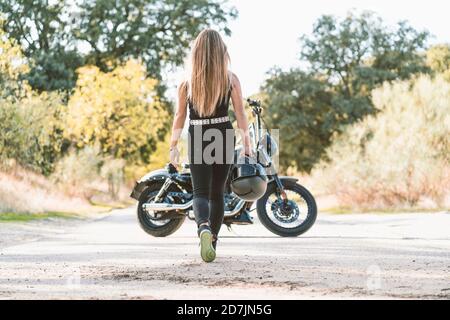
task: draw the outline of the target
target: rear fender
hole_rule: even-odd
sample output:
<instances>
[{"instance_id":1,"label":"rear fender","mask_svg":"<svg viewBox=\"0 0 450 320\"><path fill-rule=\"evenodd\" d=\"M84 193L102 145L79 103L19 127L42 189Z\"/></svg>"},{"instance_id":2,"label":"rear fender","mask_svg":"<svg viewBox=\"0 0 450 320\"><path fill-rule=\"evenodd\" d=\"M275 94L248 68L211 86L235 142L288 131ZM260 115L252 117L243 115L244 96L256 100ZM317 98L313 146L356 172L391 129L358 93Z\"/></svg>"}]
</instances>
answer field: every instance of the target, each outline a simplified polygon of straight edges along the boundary
<instances>
[{"instance_id":1,"label":"rear fender","mask_svg":"<svg viewBox=\"0 0 450 320\"><path fill-rule=\"evenodd\" d=\"M130 197L136 200L139 200L140 196L147 186L151 183L157 181L164 181L170 176L166 169L159 169L150 172L137 181L136 180L135 185L130 195Z\"/></svg>"}]
</instances>

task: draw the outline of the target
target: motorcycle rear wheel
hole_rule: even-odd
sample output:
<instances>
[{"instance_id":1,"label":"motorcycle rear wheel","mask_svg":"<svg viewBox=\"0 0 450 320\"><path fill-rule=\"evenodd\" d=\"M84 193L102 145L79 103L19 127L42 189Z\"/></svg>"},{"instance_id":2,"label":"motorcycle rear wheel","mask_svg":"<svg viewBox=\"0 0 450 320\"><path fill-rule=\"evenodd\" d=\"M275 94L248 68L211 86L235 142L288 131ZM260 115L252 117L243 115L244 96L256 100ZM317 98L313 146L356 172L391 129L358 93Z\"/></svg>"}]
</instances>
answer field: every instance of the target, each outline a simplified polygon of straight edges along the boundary
<instances>
[{"instance_id":1,"label":"motorcycle rear wheel","mask_svg":"<svg viewBox=\"0 0 450 320\"><path fill-rule=\"evenodd\" d=\"M179 214L179 217L165 220L157 220L151 219L150 215L142 207L142 205L147 202L153 197L155 197L157 193L162 187L162 182L156 182L149 185L142 193L140 197L138 202L137 213L139 223L142 229L147 233L155 237L165 237L170 235L176 232L181 226L185 220L185 216ZM172 191L179 191L177 190L169 190Z\"/></svg>"}]
</instances>

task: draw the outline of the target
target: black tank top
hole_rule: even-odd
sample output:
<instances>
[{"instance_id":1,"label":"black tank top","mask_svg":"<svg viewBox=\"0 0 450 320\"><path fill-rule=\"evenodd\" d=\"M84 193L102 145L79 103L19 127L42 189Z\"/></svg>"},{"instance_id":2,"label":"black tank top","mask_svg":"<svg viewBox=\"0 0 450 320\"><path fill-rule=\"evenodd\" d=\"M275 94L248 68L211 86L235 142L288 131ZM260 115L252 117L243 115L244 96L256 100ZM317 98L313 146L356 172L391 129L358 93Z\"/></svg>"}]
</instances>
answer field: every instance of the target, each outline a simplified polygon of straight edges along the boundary
<instances>
[{"instance_id":1,"label":"black tank top","mask_svg":"<svg viewBox=\"0 0 450 320\"><path fill-rule=\"evenodd\" d=\"M230 83L230 87L226 96L220 101L218 103L216 106L214 113L210 116L206 117L202 117L198 114L193 105L190 99L188 97L189 115L190 120L206 119L229 116L228 115L229 103L231 95L232 87Z\"/></svg>"}]
</instances>

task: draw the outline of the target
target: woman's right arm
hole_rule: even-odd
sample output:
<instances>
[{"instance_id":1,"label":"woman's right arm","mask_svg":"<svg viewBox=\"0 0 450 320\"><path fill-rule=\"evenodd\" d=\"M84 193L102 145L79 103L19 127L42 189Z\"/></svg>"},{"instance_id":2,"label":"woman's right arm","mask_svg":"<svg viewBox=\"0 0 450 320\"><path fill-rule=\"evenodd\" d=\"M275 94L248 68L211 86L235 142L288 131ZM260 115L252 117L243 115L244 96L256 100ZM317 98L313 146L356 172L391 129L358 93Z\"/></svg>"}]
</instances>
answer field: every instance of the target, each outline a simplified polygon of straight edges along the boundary
<instances>
[{"instance_id":1,"label":"woman's right arm","mask_svg":"<svg viewBox=\"0 0 450 320\"><path fill-rule=\"evenodd\" d=\"M231 98L237 121L237 124L240 132L244 147L244 153L247 155L252 155L251 141L249 133L248 122L246 114L244 108L241 85L239 80L237 76L232 72L232 85Z\"/></svg>"},{"instance_id":2,"label":"woman's right arm","mask_svg":"<svg viewBox=\"0 0 450 320\"><path fill-rule=\"evenodd\" d=\"M179 153L177 148L177 144L182 132L187 114L187 90L186 83L182 82L178 87L178 96L177 107L174 118L172 128L172 133L170 143L170 162L174 165L178 164Z\"/></svg>"}]
</instances>

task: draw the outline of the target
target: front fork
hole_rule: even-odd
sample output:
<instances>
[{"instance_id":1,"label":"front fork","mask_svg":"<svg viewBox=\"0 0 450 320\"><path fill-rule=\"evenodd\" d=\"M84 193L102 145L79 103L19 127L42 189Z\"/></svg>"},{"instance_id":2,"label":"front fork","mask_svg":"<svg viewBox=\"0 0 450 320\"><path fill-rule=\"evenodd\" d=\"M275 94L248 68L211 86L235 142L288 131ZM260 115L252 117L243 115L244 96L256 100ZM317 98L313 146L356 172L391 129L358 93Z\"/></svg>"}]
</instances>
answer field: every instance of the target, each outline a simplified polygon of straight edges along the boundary
<instances>
[{"instance_id":1,"label":"front fork","mask_svg":"<svg viewBox=\"0 0 450 320\"><path fill-rule=\"evenodd\" d=\"M276 173L273 177L277 185L278 190L282 200L283 200L284 203L286 203L288 199L287 196L286 191L285 193L284 187L282 183L277 174Z\"/></svg>"}]
</instances>

